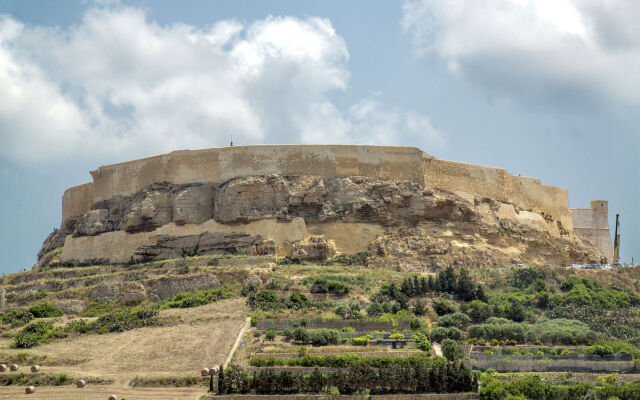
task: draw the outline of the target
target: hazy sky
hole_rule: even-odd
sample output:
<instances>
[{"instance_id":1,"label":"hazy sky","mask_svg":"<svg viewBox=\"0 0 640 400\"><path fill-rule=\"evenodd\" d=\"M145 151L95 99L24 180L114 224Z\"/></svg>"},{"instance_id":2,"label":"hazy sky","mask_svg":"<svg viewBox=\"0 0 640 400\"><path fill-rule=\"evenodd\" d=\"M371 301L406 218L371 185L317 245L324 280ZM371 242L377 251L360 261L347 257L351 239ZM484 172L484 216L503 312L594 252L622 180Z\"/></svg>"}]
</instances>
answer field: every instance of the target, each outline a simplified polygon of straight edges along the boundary
<instances>
[{"instance_id":1,"label":"hazy sky","mask_svg":"<svg viewBox=\"0 0 640 400\"><path fill-rule=\"evenodd\" d=\"M640 257L640 179L638 155L640 143L640 2L633 0L559 0L253 1L46 1L0 0L0 274L31 267L46 235L60 224L62 192L68 187L90 181L89 171L102 165L179 149L227 146L231 134L236 144L277 143L356 143L417 146L435 157L506 168L510 173L541 178L543 183L568 188L570 207L587 207L592 199L609 199L610 216L622 215L622 256L625 261Z\"/></svg>"}]
</instances>

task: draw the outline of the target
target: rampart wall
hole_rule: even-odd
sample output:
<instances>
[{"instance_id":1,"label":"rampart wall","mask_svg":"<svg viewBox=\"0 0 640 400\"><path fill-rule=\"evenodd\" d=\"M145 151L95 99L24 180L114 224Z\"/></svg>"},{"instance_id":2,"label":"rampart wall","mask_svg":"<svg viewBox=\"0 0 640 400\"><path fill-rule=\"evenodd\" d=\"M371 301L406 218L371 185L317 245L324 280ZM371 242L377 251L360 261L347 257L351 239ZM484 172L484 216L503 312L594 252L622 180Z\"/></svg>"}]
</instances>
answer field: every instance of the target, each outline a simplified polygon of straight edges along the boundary
<instances>
[{"instance_id":1,"label":"rampart wall","mask_svg":"<svg viewBox=\"0 0 640 400\"><path fill-rule=\"evenodd\" d=\"M292 175L317 175L329 177L343 177L359 175L376 177L388 180L409 180L423 185L422 169L424 153L418 148L406 147L340 145L256 145L194 150L175 151L167 154L100 167L91 173L93 177L93 202L106 199L116 194L132 194L155 182L167 181L178 184L198 182L223 182L234 177L271 174Z\"/></svg>"},{"instance_id":2,"label":"rampart wall","mask_svg":"<svg viewBox=\"0 0 640 400\"><path fill-rule=\"evenodd\" d=\"M93 182L71 188L63 196L63 221L69 217L79 215L89 210L92 204L115 195L126 195L134 193L155 182L168 181L176 184L199 182L222 182L235 177L272 174L291 175L319 175L328 177L369 176L387 180L410 180L424 186L434 187L473 197L486 197L510 203L521 209L542 212L560 221L567 230L572 228L571 216L568 210L568 195L565 189L544 185L537 179L511 175L503 169L436 159L417 148L407 147L342 145L260 145L256 146L239 146L198 150L175 151L167 154L100 167L92 172Z\"/></svg>"},{"instance_id":3,"label":"rampart wall","mask_svg":"<svg viewBox=\"0 0 640 400\"><path fill-rule=\"evenodd\" d=\"M128 195L140 191L152 183L165 181L180 184L200 182L223 182L236 177L273 174L286 175L318 175L328 177L368 176L386 180L408 180L426 187L433 187L453 192L473 202L473 198L489 198L511 204L518 210L531 211L560 222L562 228L589 241L610 257L611 249L606 212L606 202L598 202L596 208L568 210L568 190L542 184L539 179L512 175L504 169L437 159L414 147L343 145L255 145L181 151L99 167L91 173L94 181L67 189L63 196L62 213L63 221L70 217L81 215L90 210L92 204L116 195Z\"/></svg>"},{"instance_id":4,"label":"rampart wall","mask_svg":"<svg viewBox=\"0 0 640 400\"><path fill-rule=\"evenodd\" d=\"M564 229L572 230L572 220L568 205L568 193L566 189L541 184L540 179L511 175L504 169L438 159L429 157L425 162L424 169L425 185L453 192L462 196L467 195L480 198L489 198L512 204L522 210L541 212L562 223Z\"/></svg>"}]
</instances>

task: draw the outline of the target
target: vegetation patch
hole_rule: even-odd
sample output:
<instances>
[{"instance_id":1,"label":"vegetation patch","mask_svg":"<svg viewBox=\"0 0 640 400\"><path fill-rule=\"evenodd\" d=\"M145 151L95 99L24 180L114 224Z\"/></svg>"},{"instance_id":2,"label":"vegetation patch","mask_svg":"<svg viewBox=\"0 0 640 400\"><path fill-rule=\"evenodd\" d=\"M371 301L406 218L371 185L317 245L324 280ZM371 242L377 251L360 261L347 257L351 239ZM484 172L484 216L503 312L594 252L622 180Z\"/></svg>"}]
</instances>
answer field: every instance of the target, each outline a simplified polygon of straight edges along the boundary
<instances>
[{"instance_id":1,"label":"vegetation patch","mask_svg":"<svg viewBox=\"0 0 640 400\"><path fill-rule=\"evenodd\" d=\"M214 288L216 289L204 290L198 290L194 292L181 292L170 298L165 299L160 305L158 309L175 308L187 308L196 307L212 303L219 300L229 298L230 296L227 290L223 288Z\"/></svg>"},{"instance_id":2,"label":"vegetation patch","mask_svg":"<svg viewBox=\"0 0 640 400\"><path fill-rule=\"evenodd\" d=\"M243 393L262 394L318 393L327 387L335 387L338 394L350 394L370 389L370 394L401 393L444 393L477 391L477 382L473 373L461 362L452 363L442 358L415 357L411 356L406 358L396 358L375 366L366 363L359 362L326 374L321 373L317 368L311 373L301 373L294 370L277 372L270 368L248 371L236 366L221 371L219 375L219 394Z\"/></svg>"},{"instance_id":3,"label":"vegetation patch","mask_svg":"<svg viewBox=\"0 0 640 400\"><path fill-rule=\"evenodd\" d=\"M169 376L143 377L137 376L129 382L129 385L133 387L177 387L200 386L204 386L209 384L209 378L196 375L184 375L182 376Z\"/></svg>"},{"instance_id":4,"label":"vegetation patch","mask_svg":"<svg viewBox=\"0 0 640 400\"><path fill-rule=\"evenodd\" d=\"M97 377L81 377L83 378L74 377L64 373L33 373L29 374L21 373L9 373L0 375L0 386L16 385L27 386L31 385L36 386L60 386L74 384L77 380L82 379L91 384L110 384L114 381Z\"/></svg>"},{"instance_id":5,"label":"vegetation patch","mask_svg":"<svg viewBox=\"0 0 640 400\"><path fill-rule=\"evenodd\" d=\"M15 337L12 346L16 348L30 348L50 341L54 339L63 338L71 334L119 332L147 326L155 326L160 324L157 310L137 310L112 313L101 316L97 320L90 322L82 319L70 322L65 326L54 327L52 323L48 321L39 321L26 326Z\"/></svg>"}]
</instances>

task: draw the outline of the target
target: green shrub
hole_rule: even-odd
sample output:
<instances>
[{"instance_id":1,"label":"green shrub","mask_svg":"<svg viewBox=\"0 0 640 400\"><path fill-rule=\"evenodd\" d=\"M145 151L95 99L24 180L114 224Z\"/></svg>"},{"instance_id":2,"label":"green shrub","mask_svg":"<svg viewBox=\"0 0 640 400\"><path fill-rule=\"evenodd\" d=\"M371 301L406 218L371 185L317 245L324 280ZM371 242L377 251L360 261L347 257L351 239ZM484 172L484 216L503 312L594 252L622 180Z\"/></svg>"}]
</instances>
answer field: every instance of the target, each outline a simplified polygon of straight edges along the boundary
<instances>
[{"instance_id":1,"label":"green shrub","mask_svg":"<svg viewBox=\"0 0 640 400\"><path fill-rule=\"evenodd\" d=\"M484 321L488 318L492 316L491 308L488 304L480 300L474 300L464 306L463 310L471 319L475 323L479 323Z\"/></svg>"},{"instance_id":2,"label":"green shrub","mask_svg":"<svg viewBox=\"0 0 640 400\"><path fill-rule=\"evenodd\" d=\"M332 293L338 295L344 295L350 292L350 286L344 283L323 278L316 278L311 287L310 290L311 293Z\"/></svg>"},{"instance_id":3,"label":"green shrub","mask_svg":"<svg viewBox=\"0 0 640 400\"><path fill-rule=\"evenodd\" d=\"M457 312L458 310L457 306L452 302L443 300L441 301L435 301L433 304L433 308L436 313L440 316Z\"/></svg>"},{"instance_id":4,"label":"green shrub","mask_svg":"<svg viewBox=\"0 0 640 400\"><path fill-rule=\"evenodd\" d=\"M82 319L70 322L65 327L53 327L52 323L48 321L40 321L31 324L22 329L14 338L13 347L20 348L29 348L49 341L54 338L61 338L65 337L70 333L78 333L80 334L90 332L102 333L111 332L118 332L146 326L153 326L159 324L158 311L152 310L140 310L136 311L127 311L107 314L92 322L88 322Z\"/></svg>"},{"instance_id":5,"label":"green shrub","mask_svg":"<svg viewBox=\"0 0 640 400\"><path fill-rule=\"evenodd\" d=\"M274 326L269 326L265 331L265 338L268 340L274 340L277 335L277 328Z\"/></svg>"},{"instance_id":6,"label":"green shrub","mask_svg":"<svg viewBox=\"0 0 640 400\"><path fill-rule=\"evenodd\" d=\"M336 330L322 328L320 329L315 329L310 332L310 340L313 345L319 346L323 346L333 344L337 344L339 340L339 336Z\"/></svg>"},{"instance_id":7,"label":"green shrub","mask_svg":"<svg viewBox=\"0 0 640 400\"><path fill-rule=\"evenodd\" d=\"M460 346L457 341L447 338L443 340L441 348L444 357L448 359L449 361L453 361L462 358L462 350Z\"/></svg>"},{"instance_id":8,"label":"green shrub","mask_svg":"<svg viewBox=\"0 0 640 400\"><path fill-rule=\"evenodd\" d=\"M36 318L58 317L63 315L63 311L58 307L54 305L47 303L41 303L34 305L27 310Z\"/></svg>"},{"instance_id":9,"label":"green shrub","mask_svg":"<svg viewBox=\"0 0 640 400\"><path fill-rule=\"evenodd\" d=\"M471 322L471 319L465 314L461 312L456 312L451 314L447 314L439 318L436 323L436 326L443 327L455 327L459 329L462 329Z\"/></svg>"},{"instance_id":10,"label":"green shrub","mask_svg":"<svg viewBox=\"0 0 640 400\"><path fill-rule=\"evenodd\" d=\"M383 314L383 309L381 304L377 303L373 302L375 303L370 303L366 308L367 315L371 317L377 317Z\"/></svg>"},{"instance_id":11,"label":"green shrub","mask_svg":"<svg viewBox=\"0 0 640 400\"><path fill-rule=\"evenodd\" d=\"M458 328L454 327L435 327L431 332L430 336L432 341L437 342L441 342L447 338L455 340L460 340L462 337L462 332Z\"/></svg>"},{"instance_id":12,"label":"green shrub","mask_svg":"<svg viewBox=\"0 0 640 400\"><path fill-rule=\"evenodd\" d=\"M2 324L11 324L12 327L21 326L26 324L31 321L34 317L34 315L28 311L24 310L13 310L5 314L2 318Z\"/></svg>"},{"instance_id":13,"label":"green shrub","mask_svg":"<svg viewBox=\"0 0 640 400\"><path fill-rule=\"evenodd\" d=\"M39 321L28 325L19 332L14 339L13 347L18 348L30 348L46 342L53 338L58 338L65 337L66 335L63 328L54 328L52 323L48 321Z\"/></svg>"},{"instance_id":14,"label":"green shrub","mask_svg":"<svg viewBox=\"0 0 640 400\"><path fill-rule=\"evenodd\" d=\"M204 290L198 290L194 292L181 292L170 298L164 300L160 305L160 309L169 308L188 308L202 306L223 299L230 297L228 293L224 288L214 288L216 289Z\"/></svg>"},{"instance_id":15,"label":"green shrub","mask_svg":"<svg viewBox=\"0 0 640 400\"><path fill-rule=\"evenodd\" d=\"M295 327L293 331L293 336L294 340L298 342L305 343L309 342L310 338L309 332L305 328L301 327Z\"/></svg>"}]
</instances>

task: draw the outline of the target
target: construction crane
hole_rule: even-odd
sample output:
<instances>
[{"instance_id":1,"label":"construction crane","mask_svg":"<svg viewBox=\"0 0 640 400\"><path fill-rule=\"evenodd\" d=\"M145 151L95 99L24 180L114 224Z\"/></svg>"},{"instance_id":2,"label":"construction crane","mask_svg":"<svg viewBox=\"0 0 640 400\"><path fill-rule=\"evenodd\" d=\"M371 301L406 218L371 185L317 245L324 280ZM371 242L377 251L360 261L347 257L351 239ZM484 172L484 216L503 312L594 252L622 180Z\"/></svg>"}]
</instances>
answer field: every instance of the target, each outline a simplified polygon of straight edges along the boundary
<instances>
[{"instance_id":1,"label":"construction crane","mask_svg":"<svg viewBox=\"0 0 640 400\"><path fill-rule=\"evenodd\" d=\"M616 214L616 223L615 227L614 244L613 264L618 264L619 262L619 255L620 239L620 235L619 231L620 225L619 218L619 214Z\"/></svg>"}]
</instances>

